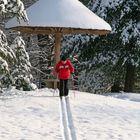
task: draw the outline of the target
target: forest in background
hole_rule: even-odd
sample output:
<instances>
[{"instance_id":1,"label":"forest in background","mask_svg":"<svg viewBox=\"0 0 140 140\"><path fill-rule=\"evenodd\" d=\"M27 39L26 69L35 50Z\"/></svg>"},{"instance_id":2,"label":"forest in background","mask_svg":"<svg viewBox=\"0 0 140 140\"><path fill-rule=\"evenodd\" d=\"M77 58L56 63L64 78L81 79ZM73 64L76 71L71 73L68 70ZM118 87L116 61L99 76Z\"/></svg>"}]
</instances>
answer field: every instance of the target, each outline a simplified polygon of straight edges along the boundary
<instances>
[{"instance_id":1,"label":"forest in background","mask_svg":"<svg viewBox=\"0 0 140 140\"><path fill-rule=\"evenodd\" d=\"M140 50L140 17L138 13L140 13L140 1L136 0L114 0L116 1L108 0L80 0L84 4L91 10L110 24L113 30L111 34L104 36L75 35L68 35L63 36L62 43L62 53L69 57L72 61L75 67L75 77L76 89L81 91L85 91L94 93L113 92L123 91L130 92L140 92ZM46 79L53 78L53 58L54 52L53 53L54 40L54 35L32 35L22 34L26 45L26 49L29 55L30 61L32 66L31 68L31 72L33 76L33 82L40 88L45 87L45 83ZM37 0L31 1L24 0L25 8L32 4L32 3ZM14 37L9 36L8 39L10 45L13 41Z\"/></svg>"}]
</instances>

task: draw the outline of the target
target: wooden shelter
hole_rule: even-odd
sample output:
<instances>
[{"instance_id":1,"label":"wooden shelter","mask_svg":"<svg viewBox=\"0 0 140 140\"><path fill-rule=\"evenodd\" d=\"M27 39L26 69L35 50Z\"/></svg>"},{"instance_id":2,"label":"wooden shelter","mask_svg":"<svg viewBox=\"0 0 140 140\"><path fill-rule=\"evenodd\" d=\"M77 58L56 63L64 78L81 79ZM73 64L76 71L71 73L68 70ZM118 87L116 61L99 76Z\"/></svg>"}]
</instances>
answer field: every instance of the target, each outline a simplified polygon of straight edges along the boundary
<instances>
[{"instance_id":1,"label":"wooden shelter","mask_svg":"<svg viewBox=\"0 0 140 140\"><path fill-rule=\"evenodd\" d=\"M61 39L61 35L64 34L88 34L103 35L107 34L111 32L111 28L109 24L107 23L102 19L96 15L86 7L78 0L40 0L27 9L27 13L29 20L29 24L28 24L23 21L20 22L22 23L18 23L15 18L12 19L7 22L6 27L6 28L22 32L33 34L50 34L54 33L55 35L55 63L59 62L60 57Z\"/></svg>"}]
</instances>

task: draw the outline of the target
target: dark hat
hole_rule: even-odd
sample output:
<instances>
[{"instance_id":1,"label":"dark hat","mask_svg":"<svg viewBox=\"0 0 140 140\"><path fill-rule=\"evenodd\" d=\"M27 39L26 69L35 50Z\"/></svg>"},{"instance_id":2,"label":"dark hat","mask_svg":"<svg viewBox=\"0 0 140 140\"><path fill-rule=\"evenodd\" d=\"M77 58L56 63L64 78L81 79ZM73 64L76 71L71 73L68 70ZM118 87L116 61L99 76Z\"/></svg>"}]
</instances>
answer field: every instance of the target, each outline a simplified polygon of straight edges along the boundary
<instances>
[{"instance_id":1,"label":"dark hat","mask_svg":"<svg viewBox=\"0 0 140 140\"><path fill-rule=\"evenodd\" d=\"M61 60L64 61L66 60L66 57L65 56L61 56Z\"/></svg>"}]
</instances>

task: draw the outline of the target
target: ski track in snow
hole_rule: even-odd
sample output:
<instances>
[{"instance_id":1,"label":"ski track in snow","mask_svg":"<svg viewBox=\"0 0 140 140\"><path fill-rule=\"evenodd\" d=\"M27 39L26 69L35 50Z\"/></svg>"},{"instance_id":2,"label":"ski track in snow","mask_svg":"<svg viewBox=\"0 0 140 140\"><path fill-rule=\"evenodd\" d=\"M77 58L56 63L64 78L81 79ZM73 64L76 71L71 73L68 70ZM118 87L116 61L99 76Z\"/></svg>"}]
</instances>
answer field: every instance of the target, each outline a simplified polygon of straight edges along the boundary
<instances>
[{"instance_id":1,"label":"ski track in snow","mask_svg":"<svg viewBox=\"0 0 140 140\"><path fill-rule=\"evenodd\" d=\"M70 140L69 130L68 129L67 119L66 116L67 118L64 106L64 102L62 98L62 101L60 98L60 100L61 112L60 110L61 114L61 118L62 128L63 132L62 130L63 136L63 140Z\"/></svg>"},{"instance_id":2,"label":"ski track in snow","mask_svg":"<svg viewBox=\"0 0 140 140\"><path fill-rule=\"evenodd\" d=\"M74 126L72 117L72 113L71 112L69 98L67 97L68 98L62 97L64 98L60 99L60 107L61 105L60 110L61 115L60 113L61 118L60 116L62 127L63 139L66 140L77 140Z\"/></svg>"},{"instance_id":3,"label":"ski track in snow","mask_svg":"<svg viewBox=\"0 0 140 140\"><path fill-rule=\"evenodd\" d=\"M66 98L65 102L66 100L66 103L67 113L69 125L69 127L71 131L70 130L71 134L72 140L77 140L76 133L73 121L72 112L71 111L69 98Z\"/></svg>"}]
</instances>

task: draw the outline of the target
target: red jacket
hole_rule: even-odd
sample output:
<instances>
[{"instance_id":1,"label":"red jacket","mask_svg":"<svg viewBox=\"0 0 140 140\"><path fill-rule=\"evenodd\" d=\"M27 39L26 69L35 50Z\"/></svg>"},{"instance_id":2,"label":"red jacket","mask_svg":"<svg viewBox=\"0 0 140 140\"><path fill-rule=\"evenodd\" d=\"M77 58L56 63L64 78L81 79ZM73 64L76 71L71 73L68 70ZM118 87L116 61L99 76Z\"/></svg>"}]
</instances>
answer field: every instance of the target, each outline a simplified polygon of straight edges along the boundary
<instances>
[{"instance_id":1,"label":"red jacket","mask_svg":"<svg viewBox=\"0 0 140 140\"><path fill-rule=\"evenodd\" d=\"M66 63L65 64L60 60L57 64L55 68L55 72L58 74L58 78L64 80L69 79L70 75L70 73L74 73L74 68L71 63L70 60L66 60Z\"/></svg>"}]
</instances>

